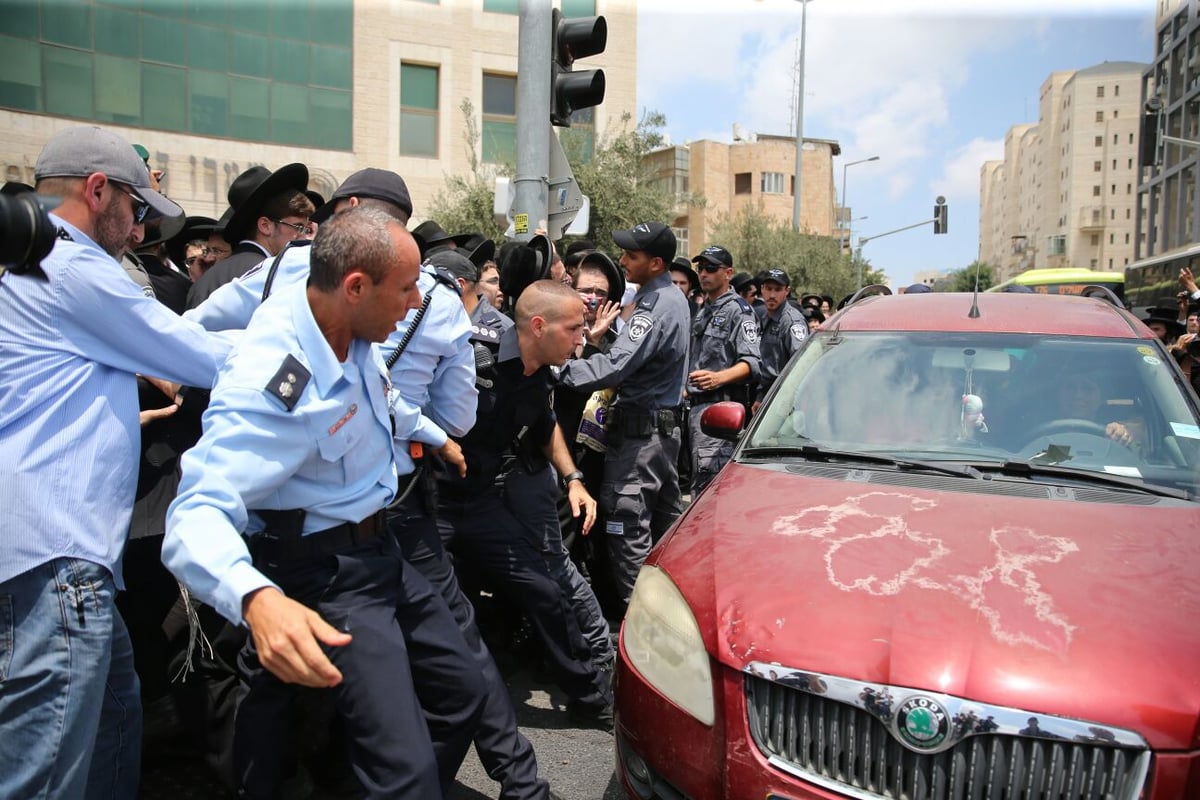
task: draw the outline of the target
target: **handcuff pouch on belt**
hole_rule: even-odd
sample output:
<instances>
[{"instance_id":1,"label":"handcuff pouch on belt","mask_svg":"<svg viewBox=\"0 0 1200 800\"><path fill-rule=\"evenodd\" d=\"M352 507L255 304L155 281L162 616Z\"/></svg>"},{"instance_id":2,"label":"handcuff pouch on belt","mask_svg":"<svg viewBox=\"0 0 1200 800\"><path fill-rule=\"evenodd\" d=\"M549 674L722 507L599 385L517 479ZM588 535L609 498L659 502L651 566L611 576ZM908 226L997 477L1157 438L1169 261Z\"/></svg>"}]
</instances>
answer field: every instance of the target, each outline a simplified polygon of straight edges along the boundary
<instances>
[{"instance_id":1,"label":"handcuff pouch on belt","mask_svg":"<svg viewBox=\"0 0 1200 800\"><path fill-rule=\"evenodd\" d=\"M630 438L647 438L656 432L664 436L671 436L679 425L679 413L677 409L659 409L647 411L617 407L611 410L608 431L609 439L614 443Z\"/></svg>"}]
</instances>

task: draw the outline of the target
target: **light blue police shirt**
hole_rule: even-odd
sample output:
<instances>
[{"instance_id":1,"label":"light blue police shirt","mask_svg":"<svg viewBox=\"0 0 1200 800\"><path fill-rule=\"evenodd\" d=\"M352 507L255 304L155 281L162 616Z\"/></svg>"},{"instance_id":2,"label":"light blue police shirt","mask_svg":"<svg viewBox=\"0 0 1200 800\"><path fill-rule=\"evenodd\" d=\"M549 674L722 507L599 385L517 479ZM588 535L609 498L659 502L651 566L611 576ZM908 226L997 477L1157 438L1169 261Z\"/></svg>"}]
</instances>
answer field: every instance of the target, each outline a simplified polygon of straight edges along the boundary
<instances>
[{"instance_id":1,"label":"light blue police shirt","mask_svg":"<svg viewBox=\"0 0 1200 800\"><path fill-rule=\"evenodd\" d=\"M0 280L0 479L0 505L5 523L0 531L0 583L59 557L75 557L109 568L118 586L123 587L120 565L137 484L140 435L136 372L207 389L230 348L229 337L212 336L144 294L118 263L82 231L54 214L50 219L71 238L59 239L41 266L48 279L7 273Z\"/></svg>"},{"instance_id":2,"label":"light blue police shirt","mask_svg":"<svg viewBox=\"0 0 1200 800\"><path fill-rule=\"evenodd\" d=\"M388 376L374 344L354 339L345 362L339 362L313 317L303 282L276 291L255 313L242 338L219 373L203 422L204 432L198 444L181 458L182 477L177 497L169 509L162 558L168 569L199 597L232 622L242 623L242 600L248 593L272 583L253 566L246 544L239 534L260 532L263 526L254 509L305 509L304 534L367 518L391 501L397 485L388 402ZM307 369L311 377L281 368L289 354ZM280 394L296 402L290 412Z\"/></svg>"}]
</instances>

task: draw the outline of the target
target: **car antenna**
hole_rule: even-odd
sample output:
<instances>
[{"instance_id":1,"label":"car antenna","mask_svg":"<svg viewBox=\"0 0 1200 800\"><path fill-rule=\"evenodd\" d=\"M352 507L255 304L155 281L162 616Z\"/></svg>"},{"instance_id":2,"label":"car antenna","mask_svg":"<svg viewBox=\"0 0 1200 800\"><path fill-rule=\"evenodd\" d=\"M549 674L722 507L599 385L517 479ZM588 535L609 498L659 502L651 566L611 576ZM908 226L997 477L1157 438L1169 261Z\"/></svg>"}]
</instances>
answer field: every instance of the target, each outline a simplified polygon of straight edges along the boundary
<instances>
[{"instance_id":1,"label":"car antenna","mask_svg":"<svg viewBox=\"0 0 1200 800\"><path fill-rule=\"evenodd\" d=\"M979 282L982 263L977 260L974 282L974 290L972 304L968 314L968 318L975 319L980 318L980 312L978 306Z\"/></svg>"}]
</instances>

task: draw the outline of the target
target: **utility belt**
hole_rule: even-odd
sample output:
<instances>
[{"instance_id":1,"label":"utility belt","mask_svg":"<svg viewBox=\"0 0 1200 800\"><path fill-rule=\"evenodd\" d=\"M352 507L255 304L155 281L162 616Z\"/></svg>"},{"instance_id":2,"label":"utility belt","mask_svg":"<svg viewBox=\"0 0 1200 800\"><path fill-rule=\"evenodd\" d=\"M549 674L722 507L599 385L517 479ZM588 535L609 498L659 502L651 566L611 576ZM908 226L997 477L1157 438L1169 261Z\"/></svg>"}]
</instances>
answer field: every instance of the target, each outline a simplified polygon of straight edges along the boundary
<instances>
[{"instance_id":1,"label":"utility belt","mask_svg":"<svg viewBox=\"0 0 1200 800\"><path fill-rule=\"evenodd\" d=\"M670 436L681 423L681 411L678 407L649 410L623 408L618 406L610 410L607 428L609 437L628 438L647 438L656 432L664 436Z\"/></svg>"},{"instance_id":2,"label":"utility belt","mask_svg":"<svg viewBox=\"0 0 1200 800\"><path fill-rule=\"evenodd\" d=\"M752 392L754 387L748 382L742 382L722 387L708 392L695 392L689 391L688 398L690 406L706 405L726 401L738 402L747 405L752 401Z\"/></svg>"},{"instance_id":3,"label":"utility belt","mask_svg":"<svg viewBox=\"0 0 1200 800\"><path fill-rule=\"evenodd\" d=\"M381 538L387 530L385 513L382 509L358 522L349 522L305 535L302 532L306 511L298 510L261 510L256 512L268 526L263 533L250 537L249 545L255 565L261 562L272 565L322 559Z\"/></svg>"}]
</instances>

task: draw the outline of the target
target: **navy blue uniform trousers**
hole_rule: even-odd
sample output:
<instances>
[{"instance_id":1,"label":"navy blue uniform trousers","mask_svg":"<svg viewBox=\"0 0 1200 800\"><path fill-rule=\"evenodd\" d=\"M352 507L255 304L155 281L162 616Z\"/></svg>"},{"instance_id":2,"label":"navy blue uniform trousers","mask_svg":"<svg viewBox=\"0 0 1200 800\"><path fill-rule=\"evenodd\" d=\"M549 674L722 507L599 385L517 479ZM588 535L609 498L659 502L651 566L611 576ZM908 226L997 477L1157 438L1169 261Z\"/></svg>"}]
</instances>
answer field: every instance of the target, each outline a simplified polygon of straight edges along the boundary
<instances>
[{"instance_id":1,"label":"navy blue uniform trousers","mask_svg":"<svg viewBox=\"0 0 1200 800\"><path fill-rule=\"evenodd\" d=\"M353 636L348 646L323 648L344 679L331 690L346 733L351 765L367 797L425 800L442 796L451 785L475 733L485 694L484 678L441 595L404 559L394 538L386 536L327 557L277 565L255 564L291 598L317 611L330 625ZM275 799L281 781L293 772L297 750L292 723L297 687L283 683L260 665L251 636L239 659L247 686L235 723L235 753L242 797Z\"/></svg>"},{"instance_id":2,"label":"navy blue uniform trousers","mask_svg":"<svg viewBox=\"0 0 1200 800\"><path fill-rule=\"evenodd\" d=\"M447 603L482 674L487 692L475 740L475 748L482 764L490 777L500 783L500 800L544 800L549 797L548 783L539 778L536 758L531 744L519 731L516 716L507 688L492 657L477 628L473 606L462 592L451 562L444 549L435 520L424 511L422 498L414 495L388 513L388 527L399 543L406 561L419 571Z\"/></svg>"},{"instance_id":3,"label":"navy blue uniform trousers","mask_svg":"<svg viewBox=\"0 0 1200 800\"><path fill-rule=\"evenodd\" d=\"M583 637L569 598L551 574L541 553L539 544L535 544L528 529L511 514L497 488L491 487L467 502L454 502L444 496L439 497L437 524L444 544L449 542L457 557L469 561L507 600L520 608L526 615L544 647L557 683L570 699L586 705L606 705L613 701L606 676L592 663L590 650Z\"/></svg>"}]
</instances>

